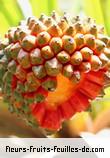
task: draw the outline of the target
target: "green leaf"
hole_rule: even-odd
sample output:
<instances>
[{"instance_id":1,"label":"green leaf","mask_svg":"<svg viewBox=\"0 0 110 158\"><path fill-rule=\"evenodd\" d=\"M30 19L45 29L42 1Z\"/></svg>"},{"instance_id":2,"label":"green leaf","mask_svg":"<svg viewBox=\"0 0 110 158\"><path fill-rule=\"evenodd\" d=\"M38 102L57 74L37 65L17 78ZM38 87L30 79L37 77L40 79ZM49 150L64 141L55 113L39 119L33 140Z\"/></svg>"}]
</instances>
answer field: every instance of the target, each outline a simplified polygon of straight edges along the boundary
<instances>
[{"instance_id":1,"label":"green leaf","mask_svg":"<svg viewBox=\"0 0 110 158\"><path fill-rule=\"evenodd\" d=\"M17 2L18 1L13 0L9 1L11 0L7 0L3 1L5 0L0 0L0 21L1 19L0 28L0 34L4 35L3 34L9 29L9 26L14 26L18 24L18 23L23 17L22 13Z\"/></svg>"},{"instance_id":2,"label":"green leaf","mask_svg":"<svg viewBox=\"0 0 110 158\"><path fill-rule=\"evenodd\" d=\"M38 0L30 0L30 2L32 6L33 12L35 16L40 16L41 13L43 13L47 15L49 15L52 10L56 10L57 6L57 0L42 0L44 1Z\"/></svg>"},{"instance_id":3,"label":"green leaf","mask_svg":"<svg viewBox=\"0 0 110 158\"><path fill-rule=\"evenodd\" d=\"M49 15L53 10L57 10L55 11L59 10L56 8L58 8L57 4L57 0L48 0L48 11Z\"/></svg>"},{"instance_id":4,"label":"green leaf","mask_svg":"<svg viewBox=\"0 0 110 158\"><path fill-rule=\"evenodd\" d=\"M107 32L110 36L110 0L100 0L101 5L103 13L105 24L107 31Z\"/></svg>"},{"instance_id":5,"label":"green leaf","mask_svg":"<svg viewBox=\"0 0 110 158\"><path fill-rule=\"evenodd\" d=\"M30 0L32 7L34 16L35 15L36 16L40 16L41 12L42 13L48 14L48 5L47 1L49 0L42 0L44 1L36 0Z\"/></svg>"},{"instance_id":6,"label":"green leaf","mask_svg":"<svg viewBox=\"0 0 110 158\"><path fill-rule=\"evenodd\" d=\"M89 16L95 19L97 23L103 25L105 28L105 23L104 19L103 12L100 0L84 0L83 6L85 14L88 16ZM106 33L106 28L105 31Z\"/></svg>"}]
</instances>

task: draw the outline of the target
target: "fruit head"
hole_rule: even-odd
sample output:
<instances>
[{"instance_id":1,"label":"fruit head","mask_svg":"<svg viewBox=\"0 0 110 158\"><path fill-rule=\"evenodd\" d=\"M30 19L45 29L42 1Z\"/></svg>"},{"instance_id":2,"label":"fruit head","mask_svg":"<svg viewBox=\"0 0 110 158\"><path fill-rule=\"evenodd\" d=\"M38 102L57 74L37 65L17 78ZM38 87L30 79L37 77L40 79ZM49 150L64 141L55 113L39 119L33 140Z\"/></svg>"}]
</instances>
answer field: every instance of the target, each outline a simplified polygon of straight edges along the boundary
<instances>
[{"instance_id":1,"label":"fruit head","mask_svg":"<svg viewBox=\"0 0 110 158\"><path fill-rule=\"evenodd\" d=\"M71 18L65 14L61 18L57 13L53 12L50 17L45 16L47 15L42 14L40 18L31 17L27 19L24 23L19 24L19 26L11 28L5 35L5 39L0 41L0 85L2 90L3 96L5 101L9 103L9 108L11 112L15 112L20 115L32 125L36 126L37 125L49 130L59 130L63 121L72 117L75 113L83 111L87 109L90 105L91 100L92 100L99 96L102 89L106 86L107 74L110 69L110 37L105 36L101 27L95 24L94 20L90 18L82 18L78 16Z\"/></svg>"}]
</instances>

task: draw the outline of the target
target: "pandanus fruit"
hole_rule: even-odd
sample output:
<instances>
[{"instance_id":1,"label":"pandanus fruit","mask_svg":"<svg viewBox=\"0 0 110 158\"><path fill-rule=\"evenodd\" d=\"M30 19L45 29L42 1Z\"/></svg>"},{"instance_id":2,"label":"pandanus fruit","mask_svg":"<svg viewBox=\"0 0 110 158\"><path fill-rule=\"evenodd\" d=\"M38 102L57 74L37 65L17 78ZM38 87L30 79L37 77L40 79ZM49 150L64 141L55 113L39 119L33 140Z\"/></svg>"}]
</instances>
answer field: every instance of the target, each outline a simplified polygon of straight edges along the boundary
<instances>
[{"instance_id":1,"label":"pandanus fruit","mask_svg":"<svg viewBox=\"0 0 110 158\"><path fill-rule=\"evenodd\" d=\"M4 39L0 41L0 84L4 100L8 103L10 111L16 113L20 115L31 124L35 127L37 125L45 129L54 131L58 130L62 127L62 123L66 120L71 118L78 112L84 111L88 109L92 100L99 96L104 88L108 84L109 80L110 56L110 37L103 34L103 28L95 23L93 19L86 17L87 18L82 18L78 16L74 17L69 17L66 13L61 17L55 12L53 12L50 17L42 14L40 18L30 17L26 20L21 22L17 27L10 28L6 34Z\"/></svg>"}]
</instances>

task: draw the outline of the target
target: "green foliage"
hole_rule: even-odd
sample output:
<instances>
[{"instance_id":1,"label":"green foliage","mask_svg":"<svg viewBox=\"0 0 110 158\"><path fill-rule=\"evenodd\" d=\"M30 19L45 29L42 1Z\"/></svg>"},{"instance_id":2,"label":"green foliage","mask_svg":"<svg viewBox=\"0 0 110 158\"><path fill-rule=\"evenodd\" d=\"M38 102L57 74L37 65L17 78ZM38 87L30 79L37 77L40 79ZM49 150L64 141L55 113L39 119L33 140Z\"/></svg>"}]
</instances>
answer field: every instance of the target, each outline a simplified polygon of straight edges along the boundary
<instances>
[{"instance_id":1,"label":"green foliage","mask_svg":"<svg viewBox=\"0 0 110 158\"><path fill-rule=\"evenodd\" d=\"M0 36L3 36L6 31L8 30L10 26L16 26L21 19L24 19L23 12L23 10L21 9L17 0L0 0ZM57 0L31 0L29 1L31 8L32 6L33 15L38 16L40 16L41 13L44 13L48 15L50 14L52 10L57 10Z\"/></svg>"},{"instance_id":2,"label":"green foliage","mask_svg":"<svg viewBox=\"0 0 110 158\"><path fill-rule=\"evenodd\" d=\"M13 26L17 25L17 24L23 17L22 13L16 0L7 0L3 1L5 0L0 0L0 22L1 20L0 25L0 34L3 35L6 31L7 29L8 31L9 26Z\"/></svg>"},{"instance_id":3,"label":"green foliage","mask_svg":"<svg viewBox=\"0 0 110 158\"><path fill-rule=\"evenodd\" d=\"M96 21L98 23L103 25L105 29L105 34L106 32L109 36L110 34L110 22L109 18L110 8L110 0L84 0L83 3L83 7L85 14L89 16L94 18Z\"/></svg>"},{"instance_id":4,"label":"green foliage","mask_svg":"<svg viewBox=\"0 0 110 158\"><path fill-rule=\"evenodd\" d=\"M110 87L108 88L106 88L104 92L105 92L105 94L103 98L92 101L92 105L91 112L90 112L92 117L95 119L98 114L105 110L110 109Z\"/></svg>"},{"instance_id":5,"label":"green foliage","mask_svg":"<svg viewBox=\"0 0 110 158\"><path fill-rule=\"evenodd\" d=\"M103 13L101 6L101 4L100 0L84 0L83 7L84 5L84 10L87 15L93 18L98 22L96 23L103 24L104 24L104 20Z\"/></svg>"},{"instance_id":6,"label":"green foliage","mask_svg":"<svg viewBox=\"0 0 110 158\"><path fill-rule=\"evenodd\" d=\"M41 13L45 13L45 14L49 15L52 10L56 9L56 4L57 4L56 0L42 0L44 1L38 0L30 0L31 6L32 6L33 14L36 16L40 16Z\"/></svg>"},{"instance_id":7,"label":"green foliage","mask_svg":"<svg viewBox=\"0 0 110 158\"><path fill-rule=\"evenodd\" d=\"M100 0L101 4L101 6L103 14L105 25L106 29L108 34L110 35L110 0Z\"/></svg>"}]
</instances>

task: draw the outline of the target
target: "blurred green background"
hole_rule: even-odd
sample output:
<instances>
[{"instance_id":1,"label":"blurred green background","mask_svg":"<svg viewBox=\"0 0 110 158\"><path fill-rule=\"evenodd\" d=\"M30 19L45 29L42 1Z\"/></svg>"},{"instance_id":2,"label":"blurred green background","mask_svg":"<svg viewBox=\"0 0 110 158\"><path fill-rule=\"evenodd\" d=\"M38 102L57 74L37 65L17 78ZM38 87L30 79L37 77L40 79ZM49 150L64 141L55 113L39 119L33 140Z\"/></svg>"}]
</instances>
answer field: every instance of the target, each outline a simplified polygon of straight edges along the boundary
<instances>
[{"instance_id":1,"label":"blurred green background","mask_svg":"<svg viewBox=\"0 0 110 158\"><path fill-rule=\"evenodd\" d=\"M36 16L40 16L41 13L44 13L48 15L50 14L52 10L56 10L59 14L63 14L64 11L68 12L73 15L86 15L91 17L95 19L98 24L104 25L105 30L105 34L108 34L110 37L110 0L0 0L0 36L2 39L5 33L9 28L11 26L16 26L20 20L24 19L32 15ZM91 115L93 119L97 117L99 114L105 110L110 110L110 88L107 88L105 91L106 94L104 98L98 101L97 100L93 101L92 106L92 112L90 112L90 117ZM87 113L86 115L84 113L85 117L84 119L88 118L88 117ZM83 118L82 113L80 117L79 116L78 114L78 120L81 116L81 118ZM77 124L77 120L75 123Z\"/></svg>"}]
</instances>

